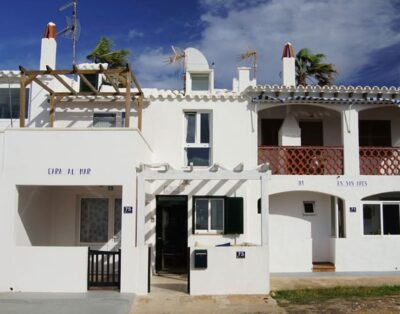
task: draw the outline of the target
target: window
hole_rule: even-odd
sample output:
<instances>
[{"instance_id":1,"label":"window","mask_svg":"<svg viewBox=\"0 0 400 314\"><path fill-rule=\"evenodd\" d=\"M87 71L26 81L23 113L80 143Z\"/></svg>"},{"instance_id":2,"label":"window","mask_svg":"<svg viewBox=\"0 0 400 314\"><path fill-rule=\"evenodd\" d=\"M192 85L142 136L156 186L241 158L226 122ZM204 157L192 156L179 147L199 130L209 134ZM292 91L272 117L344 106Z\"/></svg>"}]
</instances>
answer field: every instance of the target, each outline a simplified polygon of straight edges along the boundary
<instances>
[{"instance_id":1,"label":"window","mask_svg":"<svg viewBox=\"0 0 400 314\"><path fill-rule=\"evenodd\" d=\"M124 127L125 114L125 112L119 113L108 113L98 112L93 114L93 127L104 128Z\"/></svg>"},{"instance_id":2,"label":"window","mask_svg":"<svg viewBox=\"0 0 400 314\"><path fill-rule=\"evenodd\" d=\"M192 84L192 91L208 91L209 89L209 74L193 74L192 72L191 76Z\"/></svg>"},{"instance_id":3,"label":"window","mask_svg":"<svg viewBox=\"0 0 400 314\"><path fill-rule=\"evenodd\" d=\"M210 138L210 113L198 112L185 112L186 129L185 148L186 161L186 165L201 166L210 166L210 158L211 153Z\"/></svg>"},{"instance_id":4,"label":"window","mask_svg":"<svg viewBox=\"0 0 400 314\"><path fill-rule=\"evenodd\" d=\"M19 88L0 88L0 119L18 119L19 117L20 107ZM25 92L26 96L25 111L25 118L29 117L28 116L29 96L29 89L26 89Z\"/></svg>"},{"instance_id":5,"label":"window","mask_svg":"<svg viewBox=\"0 0 400 314\"><path fill-rule=\"evenodd\" d=\"M359 146L382 146L391 147L391 120L359 120Z\"/></svg>"},{"instance_id":6,"label":"window","mask_svg":"<svg viewBox=\"0 0 400 314\"><path fill-rule=\"evenodd\" d=\"M224 198L197 198L195 201L195 227L196 231L201 231L218 233L222 233L224 229Z\"/></svg>"},{"instance_id":7,"label":"window","mask_svg":"<svg viewBox=\"0 0 400 314\"><path fill-rule=\"evenodd\" d=\"M387 203L381 202L374 204L363 204L363 217L364 235L400 235L400 203Z\"/></svg>"},{"instance_id":8,"label":"window","mask_svg":"<svg viewBox=\"0 0 400 314\"><path fill-rule=\"evenodd\" d=\"M80 243L103 243L108 242L109 239L120 236L121 228L122 200L120 199L106 198L81 198L80 219Z\"/></svg>"},{"instance_id":9,"label":"window","mask_svg":"<svg viewBox=\"0 0 400 314\"><path fill-rule=\"evenodd\" d=\"M239 234L243 234L244 225L243 220L243 198L239 197L202 197L194 197L193 210L194 208L193 221L193 233L216 233L231 234L235 235Z\"/></svg>"},{"instance_id":10,"label":"window","mask_svg":"<svg viewBox=\"0 0 400 314\"><path fill-rule=\"evenodd\" d=\"M313 201L304 201L303 204L303 215L315 215L315 202Z\"/></svg>"}]
</instances>

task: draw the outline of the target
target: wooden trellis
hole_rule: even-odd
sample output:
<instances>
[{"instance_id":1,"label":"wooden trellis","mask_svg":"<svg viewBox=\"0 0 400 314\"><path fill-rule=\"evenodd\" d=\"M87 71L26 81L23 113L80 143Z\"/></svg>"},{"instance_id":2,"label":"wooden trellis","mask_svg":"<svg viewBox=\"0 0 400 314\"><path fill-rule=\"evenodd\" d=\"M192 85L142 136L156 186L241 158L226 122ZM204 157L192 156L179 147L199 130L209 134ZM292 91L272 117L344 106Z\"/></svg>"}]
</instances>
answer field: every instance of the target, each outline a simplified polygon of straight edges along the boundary
<instances>
[{"instance_id":1,"label":"wooden trellis","mask_svg":"<svg viewBox=\"0 0 400 314\"><path fill-rule=\"evenodd\" d=\"M57 104L66 97L91 96L95 97L123 96L125 103L125 127L130 127L130 122L129 115L131 107L131 102L135 101L137 105L138 117L138 129L142 130L142 122L143 100L144 96L141 88L130 66L126 64L126 67L106 69L100 64L98 69L80 69L74 65L72 70L55 70L48 66L46 70L28 70L20 66L21 75L20 84L20 128L25 127L25 118L26 110L25 106L26 98L25 91L26 87L34 82L49 93L49 126L53 128L55 119L55 108ZM102 92L87 79L86 75L100 75L104 75L108 83L111 84L114 90L113 92ZM78 75L88 88L90 92L76 90L62 77L68 75ZM67 89L65 91L55 91L39 79L44 76L52 76ZM132 88L138 91L132 92Z\"/></svg>"}]
</instances>

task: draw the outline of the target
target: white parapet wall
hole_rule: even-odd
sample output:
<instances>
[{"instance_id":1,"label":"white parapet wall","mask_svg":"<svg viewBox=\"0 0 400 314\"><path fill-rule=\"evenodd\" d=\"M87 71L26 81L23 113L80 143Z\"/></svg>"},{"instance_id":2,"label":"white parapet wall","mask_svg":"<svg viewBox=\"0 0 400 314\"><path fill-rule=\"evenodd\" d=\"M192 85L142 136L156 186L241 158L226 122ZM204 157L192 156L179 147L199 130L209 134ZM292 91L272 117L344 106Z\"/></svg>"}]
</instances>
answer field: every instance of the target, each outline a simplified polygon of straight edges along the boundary
<instances>
[{"instance_id":1,"label":"white parapet wall","mask_svg":"<svg viewBox=\"0 0 400 314\"><path fill-rule=\"evenodd\" d=\"M87 292L87 271L88 247L15 247L15 275L14 284L10 287L13 291L26 292Z\"/></svg>"},{"instance_id":2,"label":"white parapet wall","mask_svg":"<svg viewBox=\"0 0 400 314\"><path fill-rule=\"evenodd\" d=\"M233 246L229 247L190 247L190 295L217 295L240 294L269 294L269 255L267 246L258 246L250 247ZM194 250L207 250L207 268L203 269L194 269ZM240 252L241 258L236 257L238 252Z\"/></svg>"},{"instance_id":3,"label":"white parapet wall","mask_svg":"<svg viewBox=\"0 0 400 314\"><path fill-rule=\"evenodd\" d=\"M291 237L277 239L271 238L270 249L270 269L271 273L296 272L311 272L313 267L312 260L312 239L295 238Z\"/></svg>"},{"instance_id":4,"label":"white parapet wall","mask_svg":"<svg viewBox=\"0 0 400 314\"><path fill-rule=\"evenodd\" d=\"M333 239L335 250L335 263L336 271L343 272L349 271L353 272L360 271L400 271L400 236L393 236L393 239L388 236L366 236L356 239Z\"/></svg>"}]
</instances>

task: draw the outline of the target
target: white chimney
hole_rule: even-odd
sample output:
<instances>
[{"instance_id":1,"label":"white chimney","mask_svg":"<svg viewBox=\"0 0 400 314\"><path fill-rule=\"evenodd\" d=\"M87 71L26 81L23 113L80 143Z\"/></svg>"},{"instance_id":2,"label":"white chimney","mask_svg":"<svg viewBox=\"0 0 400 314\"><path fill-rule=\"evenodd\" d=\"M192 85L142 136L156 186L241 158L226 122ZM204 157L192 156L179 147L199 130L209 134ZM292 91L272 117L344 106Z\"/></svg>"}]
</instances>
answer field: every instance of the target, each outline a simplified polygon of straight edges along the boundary
<instances>
[{"instance_id":1,"label":"white chimney","mask_svg":"<svg viewBox=\"0 0 400 314\"><path fill-rule=\"evenodd\" d=\"M250 77L251 68L249 67L238 67L238 78L234 79L233 86L233 90L237 90L238 93L242 93L247 87L256 85L256 81L255 79L251 80Z\"/></svg>"},{"instance_id":2,"label":"white chimney","mask_svg":"<svg viewBox=\"0 0 400 314\"><path fill-rule=\"evenodd\" d=\"M57 50L56 35L56 26L54 23L50 22L46 27L46 28L41 44L40 69L41 70L46 70L46 65L50 66L51 68L55 69L56 63L56 54Z\"/></svg>"},{"instance_id":3,"label":"white chimney","mask_svg":"<svg viewBox=\"0 0 400 314\"><path fill-rule=\"evenodd\" d=\"M283 85L288 87L292 86L296 86L295 67L295 56L293 47L290 42L286 43L283 49L282 58L283 71L282 69L283 76Z\"/></svg>"}]
</instances>

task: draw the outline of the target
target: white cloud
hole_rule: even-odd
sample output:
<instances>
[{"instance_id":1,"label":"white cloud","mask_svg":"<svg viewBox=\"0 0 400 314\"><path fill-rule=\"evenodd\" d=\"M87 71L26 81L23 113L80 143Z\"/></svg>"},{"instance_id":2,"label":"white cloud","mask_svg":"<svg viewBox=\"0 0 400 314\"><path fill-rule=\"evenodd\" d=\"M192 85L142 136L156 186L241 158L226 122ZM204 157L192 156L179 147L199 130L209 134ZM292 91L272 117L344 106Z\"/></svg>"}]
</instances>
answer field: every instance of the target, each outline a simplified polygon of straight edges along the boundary
<instances>
[{"instance_id":1,"label":"white cloud","mask_svg":"<svg viewBox=\"0 0 400 314\"><path fill-rule=\"evenodd\" d=\"M137 38L140 37L144 37L144 34L141 32L134 29L133 29L129 31L128 34L128 38L131 39Z\"/></svg>"},{"instance_id":2,"label":"white cloud","mask_svg":"<svg viewBox=\"0 0 400 314\"><path fill-rule=\"evenodd\" d=\"M141 87L168 89L183 89L182 72L180 65L171 65L167 63L169 55L165 53L162 48L157 48L157 49L145 51L133 62L134 68L140 80Z\"/></svg>"},{"instance_id":3,"label":"white cloud","mask_svg":"<svg viewBox=\"0 0 400 314\"><path fill-rule=\"evenodd\" d=\"M250 47L258 50L258 83L281 83L281 53L284 43L290 40L297 51L305 46L313 51L327 54L327 62L335 63L339 71L338 82L349 82L359 69L368 65L372 53L400 42L400 35L392 28L397 18L398 12L394 6L394 0L377 1L373 0L263 0L199 0L201 5L208 10L202 15L203 27L200 39L193 45L204 53L210 62L215 62L216 87L230 87L232 79L236 74L236 67L246 64L237 62L238 55ZM142 80L144 75L149 86L160 86L174 88L181 88L182 84L177 75L173 74L170 69L157 58L168 57L158 50L139 57Z\"/></svg>"},{"instance_id":4,"label":"white cloud","mask_svg":"<svg viewBox=\"0 0 400 314\"><path fill-rule=\"evenodd\" d=\"M198 46L215 64L217 81L226 86L236 73L237 61L235 57L241 53L249 46L256 49L259 54L258 82L280 83L281 62L280 58L284 42L291 41L296 51L303 47L309 48L314 52L321 52L328 56L327 61L336 64L339 72L338 81L348 81L362 67L368 64L370 54L386 47L399 43L400 37L391 27L397 17L397 13L394 9L392 1L356 0L316 1L304 0L274 0L241 10L232 9L225 17L218 16L211 13L205 14L202 18L207 24L202 34L202 39Z\"/></svg>"}]
</instances>

